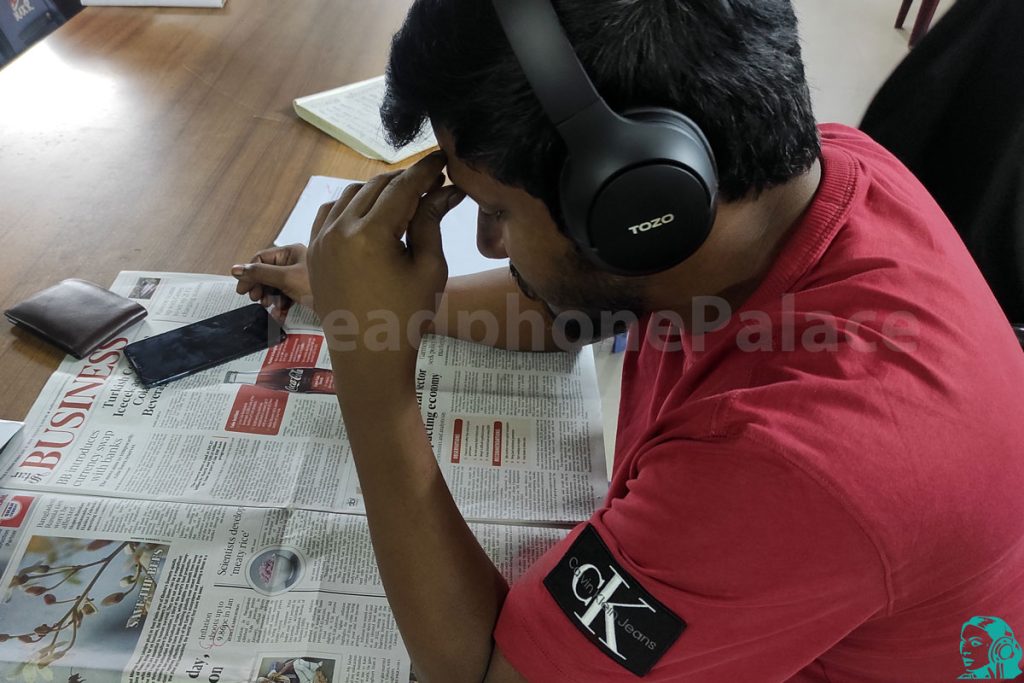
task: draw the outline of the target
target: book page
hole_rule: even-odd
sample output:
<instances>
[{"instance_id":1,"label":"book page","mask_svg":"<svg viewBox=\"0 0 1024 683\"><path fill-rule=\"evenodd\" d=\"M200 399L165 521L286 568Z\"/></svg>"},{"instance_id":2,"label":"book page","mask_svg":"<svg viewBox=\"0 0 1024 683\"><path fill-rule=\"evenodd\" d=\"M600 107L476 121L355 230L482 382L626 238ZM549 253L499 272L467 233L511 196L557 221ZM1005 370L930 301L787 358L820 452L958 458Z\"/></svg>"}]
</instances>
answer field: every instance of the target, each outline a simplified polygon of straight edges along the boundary
<instances>
[{"instance_id":1,"label":"book page","mask_svg":"<svg viewBox=\"0 0 1024 683\"><path fill-rule=\"evenodd\" d=\"M385 90L384 76L295 100L295 107L306 110L347 134L366 147L377 157L389 163L394 163L437 145L431 130L427 127L415 141L400 149L393 148L385 139L379 113ZM364 152L356 147L352 147L357 151Z\"/></svg>"}]
</instances>

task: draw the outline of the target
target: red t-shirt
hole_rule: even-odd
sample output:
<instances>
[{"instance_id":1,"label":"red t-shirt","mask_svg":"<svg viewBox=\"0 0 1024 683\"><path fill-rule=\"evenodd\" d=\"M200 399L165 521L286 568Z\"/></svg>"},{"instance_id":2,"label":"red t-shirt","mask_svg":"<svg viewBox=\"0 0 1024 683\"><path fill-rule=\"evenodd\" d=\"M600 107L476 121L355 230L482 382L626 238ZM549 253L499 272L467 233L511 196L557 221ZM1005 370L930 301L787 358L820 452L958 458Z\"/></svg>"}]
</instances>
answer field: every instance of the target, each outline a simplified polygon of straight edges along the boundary
<instances>
[{"instance_id":1,"label":"red t-shirt","mask_svg":"<svg viewBox=\"0 0 1024 683\"><path fill-rule=\"evenodd\" d=\"M822 126L823 183L756 292L719 330L696 336L662 322L641 321L642 343L625 358L615 468L605 506L543 557L510 591L494 635L500 652L530 681L559 683L633 680L682 681L950 682L966 672L960 650L962 625L974 616L999 617L1024 636L1024 357L997 303L953 228L926 191L899 162L866 136L845 126ZM988 656L1019 660L1020 647L1004 638L965 646L971 669L988 664Z\"/></svg>"}]
</instances>

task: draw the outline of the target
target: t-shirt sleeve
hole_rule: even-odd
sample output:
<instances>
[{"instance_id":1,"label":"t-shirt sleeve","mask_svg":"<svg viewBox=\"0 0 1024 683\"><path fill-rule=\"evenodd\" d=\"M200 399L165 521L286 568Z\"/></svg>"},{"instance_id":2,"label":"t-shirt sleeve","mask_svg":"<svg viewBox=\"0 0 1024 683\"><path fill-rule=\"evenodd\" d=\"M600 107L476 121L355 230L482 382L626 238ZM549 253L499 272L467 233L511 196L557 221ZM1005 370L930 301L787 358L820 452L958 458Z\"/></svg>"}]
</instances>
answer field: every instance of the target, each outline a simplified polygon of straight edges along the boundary
<instances>
[{"instance_id":1,"label":"t-shirt sleeve","mask_svg":"<svg viewBox=\"0 0 1024 683\"><path fill-rule=\"evenodd\" d=\"M623 496L616 497L549 551L511 588L494 633L498 649L530 683L650 680L660 681L784 680L797 674L864 621L885 610L888 603L884 565L871 533L827 482L788 463L784 458L759 449L672 440L653 446L637 458Z\"/></svg>"}]
</instances>

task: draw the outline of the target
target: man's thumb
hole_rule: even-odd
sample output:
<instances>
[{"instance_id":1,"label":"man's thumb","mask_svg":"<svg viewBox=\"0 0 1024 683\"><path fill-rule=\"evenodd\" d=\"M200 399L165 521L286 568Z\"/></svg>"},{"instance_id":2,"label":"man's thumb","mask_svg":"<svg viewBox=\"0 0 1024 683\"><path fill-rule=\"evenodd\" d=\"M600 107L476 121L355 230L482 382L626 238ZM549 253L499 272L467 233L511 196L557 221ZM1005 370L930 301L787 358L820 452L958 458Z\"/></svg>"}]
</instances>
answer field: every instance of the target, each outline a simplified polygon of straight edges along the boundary
<instances>
[{"instance_id":1,"label":"man's thumb","mask_svg":"<svg viewBox=\"0 0 1024 683\"><path fill-rule=\"evenodd\" d=\"M250 263L246 264L237 264L231 267L231 274L238 279L275 288L284 288L286 281L286 267L260 263Z\"/></svg>"}]
</instances>

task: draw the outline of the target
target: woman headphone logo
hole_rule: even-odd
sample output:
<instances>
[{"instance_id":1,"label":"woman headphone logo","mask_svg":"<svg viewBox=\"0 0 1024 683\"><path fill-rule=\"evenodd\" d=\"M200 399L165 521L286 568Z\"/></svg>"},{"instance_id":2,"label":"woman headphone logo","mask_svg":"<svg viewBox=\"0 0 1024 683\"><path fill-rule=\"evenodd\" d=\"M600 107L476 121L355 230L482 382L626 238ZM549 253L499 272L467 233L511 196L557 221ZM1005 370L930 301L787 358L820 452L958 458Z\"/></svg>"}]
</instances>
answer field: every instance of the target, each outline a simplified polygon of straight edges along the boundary
<instances>
[{"instance_id":1,"label":"woman headphone logo","mask_svg":"<svg viewBox=\"0 0 1024 683\"><path fill-rule=\"evenodd\" d=\"M975 616L964 623L961 631L960 652L966 672L957 678L964 679L1010 680L1022 675L1020 663L1024 653L1012 630L1006 622L997 617Z\"/></svg>"}]
</instances>

